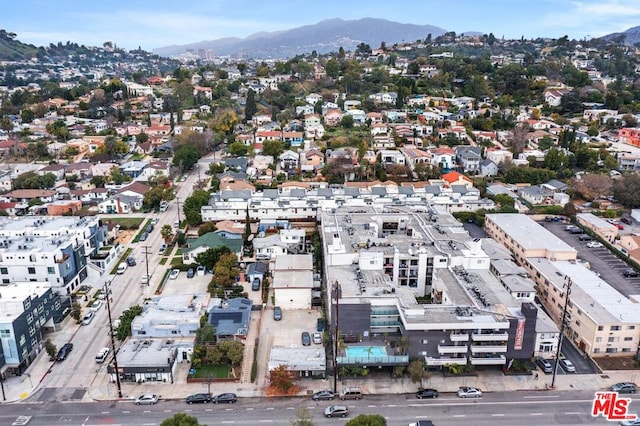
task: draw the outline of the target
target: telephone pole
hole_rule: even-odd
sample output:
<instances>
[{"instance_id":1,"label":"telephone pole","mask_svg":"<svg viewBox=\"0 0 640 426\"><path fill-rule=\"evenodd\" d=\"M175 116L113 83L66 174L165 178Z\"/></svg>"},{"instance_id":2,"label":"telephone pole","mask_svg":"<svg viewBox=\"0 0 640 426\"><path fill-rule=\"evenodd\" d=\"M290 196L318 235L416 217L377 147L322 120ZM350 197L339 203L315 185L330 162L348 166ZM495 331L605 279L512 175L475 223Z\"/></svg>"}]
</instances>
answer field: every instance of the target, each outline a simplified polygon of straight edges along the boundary
<instances>
[{"instance_id":1,"label":"telephone pole","mask_svg":"<svg viewBox=\"0 0 640 426\"><path fill-rule=\"evenodd\" d=\"M117 389L119 398L122 398L122 392L119 374L120 373L117 362L117 356L115 342L115 333L113 329L113 325L112 318L110 302L111 297L110 294L110 288L111 280L105 282L105 286L106 302L107 306L109 323L111 342L112 351L113 351L114 368L116 379Z\"/></svg>"},{"instance_id":2,"label":"telephone pole","mask_svg":"<svg viewBox=\"0 0 640 426\"><path fill-rule=\"evenodd\" d=\"M571 292L571 288L573 283L570 277L565 276L565 283L562 285L565 290L565 297L561 323L558 347L556 352L556 356L553 373L552 380L550 388L553 389L554 387L560 358L564 332L566 326L567 320L567 313L569 298Z\"/></svg>"},{"instance_id":3,"label":"telephone pole","mask_svg":"<svg viewBox=\"0 0 640 426\"><path fill-rule=\"evenodd\" d=\"M180 221L181 223L180 214L180 204L179 199L180 198L176 197L177 210L178 224L178 230L180 227Z\"/></svg>"},{"instance_id":4,"label":"telephone pole","mask_svg":"<svg viewBox=\"0 0 640 426\"><path fill-rule=\"evenodd\" d=\"M150 281L149 268L148 256L149 252L148 253L149 246L144 246L145 263L146 267L147 285L148 286L150 285Z\"/></svg>"},{"instance_id":5,"label":"telephone pole","mask_svg":"<svg viewBox=\"0 0 640 426\"><path fill-rule=\"evenodd\" d=\"M333 389L334 393L337 393L338 362L337 364L339 345L339 298L341 294L341 288L339 283L336 280L333 287L335 298L335 319L334 342L334 378Z\"/></svg>"}]
</instances>

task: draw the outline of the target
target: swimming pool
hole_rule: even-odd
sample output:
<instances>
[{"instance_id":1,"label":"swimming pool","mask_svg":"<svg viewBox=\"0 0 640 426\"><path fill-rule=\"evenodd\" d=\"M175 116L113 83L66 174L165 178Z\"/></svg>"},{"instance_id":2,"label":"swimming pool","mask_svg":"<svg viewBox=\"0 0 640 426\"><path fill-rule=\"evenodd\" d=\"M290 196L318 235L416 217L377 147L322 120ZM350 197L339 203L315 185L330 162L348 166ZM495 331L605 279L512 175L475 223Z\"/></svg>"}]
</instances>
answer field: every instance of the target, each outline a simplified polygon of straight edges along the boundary
<instances>
[{"instance_id":1,"label":"swimming pool","mask_svg":"<svg viewBox=\"0 0 640 426\"><path fill-rule=\"evenodd\" d=\"M348 357L365 358L384 357L388 356L385 347L381 346L353 346L345 348Z\"/></svg>"}]
</instances>

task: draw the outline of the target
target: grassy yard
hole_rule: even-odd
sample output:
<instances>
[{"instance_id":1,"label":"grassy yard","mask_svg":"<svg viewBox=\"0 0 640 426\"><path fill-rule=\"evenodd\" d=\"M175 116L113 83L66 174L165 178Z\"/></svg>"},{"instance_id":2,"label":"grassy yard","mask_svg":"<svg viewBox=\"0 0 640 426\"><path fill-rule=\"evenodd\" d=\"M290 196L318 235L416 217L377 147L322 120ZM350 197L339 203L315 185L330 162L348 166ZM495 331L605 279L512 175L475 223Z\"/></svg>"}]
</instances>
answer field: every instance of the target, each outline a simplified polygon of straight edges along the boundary
<instances>
[{"instance_id":1,"label":"grassy yard","mask_svg":"<svg viewBox=\"0 0 640 426\"><path fill-rule=\"evenodd\" d=\"M177 266L182 264L182 257L180 256L176 256L178 257L173 257L170 264L172 266Z\"/></svg>"},{"instance_id":2,"label":"grassy yard","mask_svg":"<svg viewBox=\"0 0 640 426\"><path fill-rule=\"evenodd\" d=\"M219 364L210 365L204 364L196 369L195 378L213 378L224 379L229 378L230 369L231 369L229 365Z\"/></svg>"},{"instance_id":3,"label":"grassy yard","mask_svg":"<svg viewBox=\"0 0 640 426\"><path fill-rule=\"evenodd\" d=\"M167 257L164 257L160 259L159 264L160 265L165 265L168 259Z\"/></svg>"},{"instance_id":4,"label":"grassy yard","mask_svg":"<svg viewBox=\"0 0 640 426\"><path fill-rule=\"evenodd\" d=\"M143 222L144 218L137 218L124 217L120 218L110 218L106 220L116 223L120 225L122 229L135 229L139 228L140 224Z\"/></svg>"}]
</instances>

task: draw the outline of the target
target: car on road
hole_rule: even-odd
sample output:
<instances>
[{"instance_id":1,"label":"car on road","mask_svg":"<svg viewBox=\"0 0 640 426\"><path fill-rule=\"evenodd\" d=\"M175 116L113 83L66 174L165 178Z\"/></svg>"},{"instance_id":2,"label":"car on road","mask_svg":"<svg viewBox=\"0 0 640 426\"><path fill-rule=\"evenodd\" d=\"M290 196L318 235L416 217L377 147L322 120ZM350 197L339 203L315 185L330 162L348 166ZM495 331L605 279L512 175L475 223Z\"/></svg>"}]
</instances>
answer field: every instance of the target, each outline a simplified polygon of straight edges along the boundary
<instances>
[{"instance_id":1,"label":"car on road","mask_svg":"<svg viewBox=\"0 0 640 426\"><path fill-rule=\"evenodd\" d=\"M222 393L212 398L212 402L217 404L218 403L234 403L238 400L236 394L232 393Z\"/></svg>"},{"instance_id":2,"label":"car on road","mask_svg":"<svg viewBox=\"0 0 640 426\"><path fill-rule=\"evenodd\" d=\"M329 418L334 417L347 417L349 413L349 409L345 406L339 405L334 405L327 407L324 411L324 415Z\"/></svg>"},{"instance_id":3,"label":"car on road","mask_svg":"<svg viewBox=\"0 0 640 426\"><path fill-rule=\"evenodd\" d=\"M130 256L131 257L127 257L126 261L129 267L130 266L135 266L136 264L136 262L134 258Z\"/></svg>"},{"instance_id":4,"label":"car on road","mask_svg":"<svg viewBox=\"0 0 640 426\"><path fill-rule=\"evenodd\" d=\"M313 394L312 399L315 400L331 400L335 399L336 395L332 391L328 390L323 390L317 392Z\"/></svg>"},{"instance_id":5,"label":"car on road","mask_svg":"<svg viewBox=\"0 0 640 426\"><path fill-rule=\"evenodd\" d=\"M146 274L143 274L141 277L141 284L148 284L150 279L150 276Z\"/></svg>"},{"instance_id":6,"label":"car on road","mask_svg":"<svg viewBox=\"0 0 640 426\"><path fill-rule=\"evenodd\" d=\"M482 392L480 389L473 387L461 387L457 392L457 396L460 398L477 398L482 397Z\"/></svg>"},{"instance_id":7,"label":"car on road","mask_svg":"<svg viewBox=\"0 0 640 426\"><path fill-rule=\"evenodd\" d=\"M210 394L206 393L197 393L192 395L191 395L186 398L186 402L189 404L198 403L209 403L212 401L212 397Z\"/></svg>"},{"instance_id":8,"label":"car on road","mask_svg":"<svg viewBox=\"0 0 640 426\"><path fill-rule=\"evenodd\" d=\"M180 270L178 269L173 269L170 274L169 277L169 279L173 280L177 279L180 273Z\"/></svg>"},{"instance_id":9,"label":"car on road","mask_svg":"<svg viewBox=\"0 0 640 426\"><path fill-rule=\"evenodd\" d=\"M146 241L148 237L148 233L145 232L141 234L139 238L139 241Z\"/></svg>"},{"instance_id":10,"label":"car on road","mask_svg":"<svg viewBox=\"0 0 640 426\"><path fill-rule=\"evenodd\" d=\"M189 279L194 277L195 276L195 272L193 268L189 268L187 272L187 278L189 278Z\"/></svg>"},{"instance_id":11,"label":"car on road","mask_svg":"<svg viewBox=\"0 0 640 426\"><path fill-rule=\"evenodd\" d=\"M322 334L317 332L312 334L312 339L314 344L322 344Z\"/></svg>"},{"instance_id":12,"label":"car on road","mask_svg":"<svg viewBox=\"0 0 640 426\"><path fill-rule=\"evenodd\" d=\"M93 319L95 315L94 311L89 311L89 312L85 314L81 321L81 325L85 326L90 324Z\"/></svg>"},{"instance_id":13,"label":"car on road","mask_svg":"<svg viewBox=\"0 0 640 426\"><path fill-rule=\"evenodd\" d=\"M306 332L302 332L301 337L303 347L304 346L310 346L311 344L311 337L309 333L305 331Z\"/></svg>"},{"instance_id":14,"label":"car on road","mask_svg":"<svg viewBox=\"0 0 640 426\"><path fill-rule=\"evenodd\" d=\"M93 302L90 308L91 311L96 312L102 307L103 303L103 301L99 299Z\"/></svg>"},{"instance_id":15,"label":"car on road","mask_svg":"<svg viewBox=\"0 0 640 426\"><path fill-rule=\"evenodd\" d=\"M635 269L631 268L627 268L622 273L624 277L638 277L640 274Z\"/></svg>"},{"instance_id":16,"label":"car on road","mask_svg":"<svg viewBox=\"0 0 640 426\"><path fill-rule=\"evenodd\" d=\"M111 350L111 349L107 347L103 347L97 354L95 358L96 363L102 363L105 361Z\"/></svg>"},{"instance_id":17,"label":"car on road","mask_svg":"<svg viewBox=\"0 0 640 426\"><path fill-rule=\"evenodd\" d=\"M164 255L166 251L167 247L167 245L168 244L164 243L160 246L159 250L159 254L162 255Z\"/></svg>"},{"instance_id":18,"label":"car on road","mask_svg":"<svg viewBox=\"0 0 640 426\"><path fill-rule=\"evenodd\" d=\"M152 405L157 403L159 399L160 396L155 394L143 394L138 397L134 401L136 405Z\"/></svg>"},{"instance_id":19,"label":"car on road","mask_svg":"<svg viewBox=\"0 0 640 426\"><path fill-rule=\"evenodd\" d=\"M591 241L586 244L587 249L588 248L602 248L603 246L603 244L599 242L595 241Z\"/></svg>"},{"instance_id":20,"label":"car on road","mask_svg":"<svg viewBox=\"0 0 640 426\"><path fill-rule=\"evenodd\" d=\"M634 420L624 420L619 423L619 425L624 426L640 426L640 414L636 415L639 416Z\"/></svg>"},{"instance_id":21,"label":"car on road","mask_svg":"<svg viewBox=\"0 0 640 426\"><path fill-rule=\"evenodd\" d=\"M252 283L252 291L259 291L260 289L260 279L255 277Z\"/></svg>"},{"instance_id":22,"label":"car on road","mask_svg":"<svg viewBox=\"0 0 640 426\"><path fill-rule=\"evenodd\" d=\"M158 222L159 221L158 218L153 218L150 223L155 226Z\"/></svg>"},{"instance_id":23,"label":"car on road","mask_svg":"<svg viewBox=\"0 0 640 426\"><path fill-rule=\"evenodd\" d=\"M420 399L429 398L436 398L440 395L436 389L422 389L416 392L416 398Z\"/></svg>"},{"instance_id":24,"label":"car on road","mask_svg":"<svg viewBox=\"0 0 640 426\"><path fill-rule=\"evenodd\" d=\"M636 392L636 386L634 383L626 382L620 382L610 386L610 390L615 392L622 393L630 393L632 394Z\"/></svg>"},{"instance_id":25,"label":"car on road","mask_svg":"<svg viewBox=\"0 0 640 426\"><path fill-rule=\"evenodd\" d=\"M559 363L563 369L567 372L576 372L576 370L575 366L569 359L565 358L560 358Z\"/></svg>"},{"instance_id":26,"label":"car on road","mask_svg":"<svg viewBox=\"0 0 640 426\"><path fill-rule=\"evenodd\" d=\"M280 307L279 306L275 306L274 309L273 316L274 320L279 321L282 319L282 311Z\"/></svg>"},{"instance_id":27,"label":"car on road","mask_svg":"<svg viewBox=\"0 0 640 426\"><path fill-rule=\"evenodd\" d=\"M73 348L73 344L71 343L65 343L60 349L57 354L56 359L58 361L64 361L72 350Z\"/></svg>"},{"instance_id":28,"label":"car on road","mask_svg":"<svg viewBox=\"0 0 640 426\"><path fill-rule=\"evenodd\" d=\"M543 358L537 358L536 361L537 365L541 368L544 373L552 373L553 371L553 367L552 363L548 360Z\"/></svg>"}]
</instances>

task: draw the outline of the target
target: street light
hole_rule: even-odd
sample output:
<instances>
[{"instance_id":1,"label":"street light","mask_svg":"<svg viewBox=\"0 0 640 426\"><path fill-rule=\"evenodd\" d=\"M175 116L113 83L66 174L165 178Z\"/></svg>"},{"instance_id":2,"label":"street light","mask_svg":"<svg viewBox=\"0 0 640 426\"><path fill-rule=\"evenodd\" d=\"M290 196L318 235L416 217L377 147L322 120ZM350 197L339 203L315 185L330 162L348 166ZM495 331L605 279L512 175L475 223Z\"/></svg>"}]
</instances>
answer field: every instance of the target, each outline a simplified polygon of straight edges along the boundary
<instances>
[{"instance_id":1,"label":"street light","mask_svg":"<svg viewBox=\"0 0 640 426\"><path fill-rule=\"evenodd\" d=\"M107 309L108 311L108 316L111 340L111 344L114 358L114 368L115 372L118 395L119 398L122 398L122 392L121 385L119 377L119 370L117 362L117 355L116 350L114 333L113 326L110 303L110 293L109 295L111 281L107 280L104 285L105 289Z\"/></svg>"}]
</instances>

